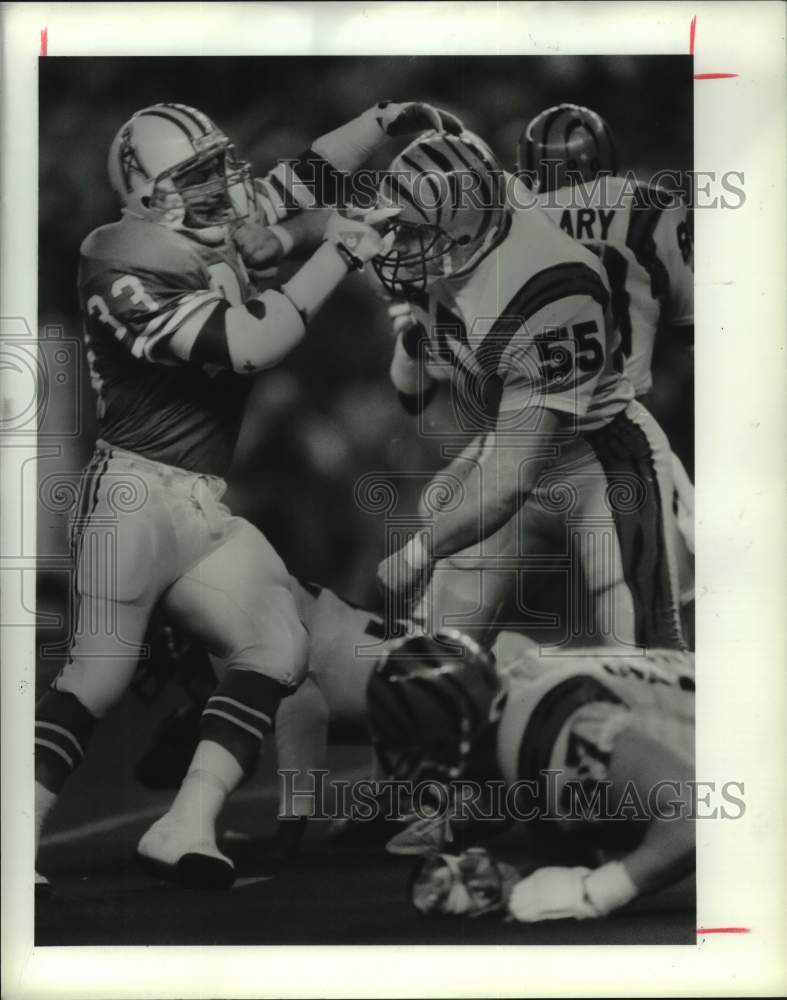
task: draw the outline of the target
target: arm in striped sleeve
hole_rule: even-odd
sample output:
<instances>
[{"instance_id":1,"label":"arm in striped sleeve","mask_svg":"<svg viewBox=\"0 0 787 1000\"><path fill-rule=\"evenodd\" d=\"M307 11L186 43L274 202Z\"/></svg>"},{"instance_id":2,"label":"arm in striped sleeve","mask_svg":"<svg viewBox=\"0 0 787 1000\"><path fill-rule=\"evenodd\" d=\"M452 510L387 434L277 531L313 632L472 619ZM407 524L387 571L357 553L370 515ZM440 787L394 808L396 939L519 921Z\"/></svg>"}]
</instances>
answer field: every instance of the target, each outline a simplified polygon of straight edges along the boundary
<instances>
[{"instance_id":1,"label":"arm in striped sleeve","mask_svg":"<svg viewBox=\"0 0 787 1000\"><path fill-rule=\"evenodd\" d=\"M400 135L441 127L458 132L462 126L458 119L418 102L399 103L383 101L365 110L362 114L333 130L318 137L307 150L294 159L280 161L264 178L256 180L257 203L261 219L271 225L275 225L303 210L315 207L342 207L349 203L349 178L382 144L390 135Z\"/></svg>"}]
</instances>

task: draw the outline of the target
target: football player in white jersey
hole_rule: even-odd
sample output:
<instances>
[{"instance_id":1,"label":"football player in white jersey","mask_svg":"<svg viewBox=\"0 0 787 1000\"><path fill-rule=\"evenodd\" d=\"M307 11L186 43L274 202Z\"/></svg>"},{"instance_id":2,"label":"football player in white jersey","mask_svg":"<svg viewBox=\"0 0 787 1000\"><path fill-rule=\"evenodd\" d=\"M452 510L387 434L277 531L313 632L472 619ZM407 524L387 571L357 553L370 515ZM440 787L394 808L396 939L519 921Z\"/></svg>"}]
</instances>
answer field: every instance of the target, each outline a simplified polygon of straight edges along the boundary
<instances>
[{"instance_id":1,"label":"football player in white jersey","mask_svg":"<svg viewBox=\"0 0 787 1000\"><path fill-rule=\"evenodd\" d=\"M556 225L597 254L604 264L610 283L613 316L620 332L625 371L639 399L645 399L652 388L651 363L658 329L671 328L687 345L693 342L693 249L686 207L680 198L664 188L618 176L618 158L612 132L603 118L592 110L573 104L562 104L542 111L525 126L517 146L517 164L520 178L534 189L539 206Z\"/></svg>"},{"instance_id":2,"label":"football player in white jersey","mask_svg":"<svg viewBox=\"0 0 787 1000\"><path fill-rule=\"evenodd\" d=\"M657 185L636 181L630 176L620 177L615 139L606 121L593 110L573 104L562 104L540 112L524 127L517 146L517 166L522 180L534 190L539 206L556 225L600 257L609 279L613 317L620 334L625 373L633 385L637 398L646 404L652 387L651 365L657 334L672 336L690 349L693 345L693 247L686 205L678 196ZM693 488L678 457L673 455L679 523L685 551L678 551L681 568L681 601L687 603L693 599Z\"/></svg>"},{"instance_id":3,"label":"football player in white jersey","mask_svg":"<svg viewBox=\"0 0 787 1000\"><path fill-rule=\"evenodd\" d=\"M559 840L569 855L585 856L589 846L614 858L593 869L585 865L540 868L521 881L514 869L494 863L486 852L476 848L460 856L433 852L413 881L413 901L421 911L472 915L491 909L505 910L521 921L600 917L644 894L673 884L694 868L694 683L692 654L669 650L629 656L595 650L562 657L540 655L528 639L504 631L489 654L460 635L409 639L393 650L377 665L368 685L368 712L375 746L386 773L401 780L440 782L455 795L445 797L444 814L473 817L480 800L470 793L486 789L496 806L481 815L490 820L500 812L552 846ZM456 808L462 781L464 809Z\"/></svg>"},{"instance_id":4,"label":"football player in white jersey","mask_svg":"<svg viewBox=\"0 0 787 1000\"><path fill-rule=\"evenodd\" d=\"M425 490L422 530L380 565L379 580L403 604L414 604L431 577L431 586L417 613L426 632L456 627L473 633L506 624L500 608L520 589L522 573L540 557L566 580L571 618L562 640L679 648L684 645L678 611L676 567L673 550L671 455L665 437L647 410L633 400L633 387L623 375L619 335L611 318L609 285L598 258L559 230L539 211L516 206L514 179L504 174L486 144L468 132L457 137L438 133L418 138L393 161L381 189L381 203L399 206L394 247L373 264L387 293L411 307L397 339L392 370L393 384L417 406L425 401L435 380L448 381L458 427L477 436L466 451L443 449L454 461L434 480L445 487L440 503L429 503L436 491Z\"/></svg>"}]
</instances>

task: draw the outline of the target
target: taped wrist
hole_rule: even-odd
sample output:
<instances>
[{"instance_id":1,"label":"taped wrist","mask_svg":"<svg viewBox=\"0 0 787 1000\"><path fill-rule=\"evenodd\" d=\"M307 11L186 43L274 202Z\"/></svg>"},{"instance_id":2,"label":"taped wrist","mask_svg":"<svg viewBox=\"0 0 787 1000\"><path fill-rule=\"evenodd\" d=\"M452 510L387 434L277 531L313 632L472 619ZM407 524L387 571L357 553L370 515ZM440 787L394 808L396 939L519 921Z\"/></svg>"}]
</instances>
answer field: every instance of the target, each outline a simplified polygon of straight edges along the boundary
<instances>
[{"instance_id":1,"label":"taped wrist","mask_svg":"<svg viewBox=\"0 0 787 1000\"><path fill-rule=\"evenodd\" d=\"M623 864L616 861L610 862L591 872L584 880L584 892L587 899L600 916L604 916L612 911L621 907L632 901L638 894L638 890Z\"/></svg>"},{"instance_id":2,"label":"taped wrist","mask_svg":"<svg viewBox=\"0 0 787 1000\"><path fill-rule=\"evenodd\" d=\"M324 243L282 288L283 292L303 317L310 319L348 273L348 268L334 244Z\"/></svg>"}]
</instances>

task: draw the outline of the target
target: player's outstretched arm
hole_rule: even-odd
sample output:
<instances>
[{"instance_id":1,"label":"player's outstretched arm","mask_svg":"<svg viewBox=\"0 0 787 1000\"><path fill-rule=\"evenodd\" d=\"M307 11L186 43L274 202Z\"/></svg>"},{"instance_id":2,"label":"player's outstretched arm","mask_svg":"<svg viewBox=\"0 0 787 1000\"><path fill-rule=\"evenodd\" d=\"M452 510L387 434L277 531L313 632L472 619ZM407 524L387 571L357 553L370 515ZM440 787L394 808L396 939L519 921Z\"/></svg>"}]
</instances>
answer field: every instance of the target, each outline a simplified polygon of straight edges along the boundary
<instances>
[{"instance_id":1,"label":"player's outstretched arm","mask_svg":"<svg viewBox=\"0 0 787 1000\"><path fill-rule=\"evenodd\" d=\"M304 257L319 247L323 239L332 210L323 208L314 208L307 212L302 212L273 225L263 224L257 221L247 221L233 232L233 239L248 270L257 278L271 277L281 260L286 257Z\"/></svg>"},{"instance_id":2,"label":"player's outstretched arm","mask_svg":"<svg viewBox=\"0 0 787 1000\"><path fill-rule=\"evenodd\" d=\"M382 101L338 128L318 137L307 150L292 159L282 160L263 177L254 179L255 218L241 233L239 245L247 266L254 270L272 266L282 257L310 252L322 239L329 218L324 209L340 208L353 202L350 176L390 137L407 135L433 129L459 134L463 128L461 121L452 114L422 102L396 102ZM271 253L271 241L275 237L276 253Z\"/></svg>"},{"instance_id":3,"label":"player's outstretched arm","mask_svg":"<svg viewBox=\"0 0 787 1000\"><path fill-rule=\"evenodd\" d=\"M538 433L520 436L515 448L501 443L494 432L485 439L484 447L486 458L478 476L469 477L463 484L464 494L461 504L449 505L434 516L427 541L424 535L417 534L405 547L389 555L378 567L378 580L384 589L394 593L408 593L414 599L430 576L435 561L463 550L492 535L508 521L524 503L553 454L552 442L560 424L557 413L546 410L540 413Z\"/></svg>"},{"instance_id":4,"label":"player's outstretched arm","mask_svg":"<svg viewBox=\"0 0 787 1000\"><path fill-rule=\"evenodd\" d=\"M635 728L631 727L622 732L617 739L610 760L608 775L613 787L622 795L627 786L635 786L641 801L650 805L651 814L645 835L638 847L623 859L622 864L640 894L656 891L692 873L695 863L695 834L691 785L694 776L688 762L663 743ZM662 789L657 796L653 789Z\"/></svg>"},{"instance_id":5,"label":"player's outstretched arm","mask_svg":"<svg viewBox=\"0 0 787 1000\"><path fill-rule=\"evenodd\" d=\"M620 861L609 862L596 869L552 867L541 868L515 885L508 900L508 912L521 923L566 918L585 919L602 917L624 906L642 894L653 892L672 884L694 870L695 844L690 784L693 777L690 765L661 742L630 725L616 738L607 773L612 789L607 803L612 815L623 801L630 802L633 790L637 800L650 810L644 837L638 846Z\"/></svg>"},{"instance_id":6,"label":"player's outstretched arm","mask_svg":"<svg viewBox=\"0 0 787 1000\"><path fill-rule=\"evenodd\" d=\"M461 121L449 112L443 111L423 102L402 102L382 101L368 109L360 115L336 129L319 137L312 145L312 150L338 169L349 173L360 168L373 153L390 137L403 136L433 129L459 135L463 128Z\"/></svg>"},{"instance_id":7,"label":"player's outstretched arm","mask_svg":"<svg viewBox=\"0 0 787 1000\"><path fill-rule=\"evenodd\" d=\"M176 332L169 343L171 352L182 360L231 369L240 374L251 374L273 366L283 359L302 339L307 325L325 301L351 270L360 269L373 257L384 250L391 236L382 236L374 227L383 223L397 210L379 209L353 218L335 213L329 223L322 246L280 290L269 289L233 308L225 301L219 302L199 329L192 327Z\"/></svg>"},{"instance_id":8,"label":"player's outstretched arm","mask_svg":"<svg viewBox=\"0 0 787 1000\"><path fill-rule=\"evenodd\" d=\"M552 455L551 444L559 425L559 418L556 413L546 410L540 414L538 433L520 436L515 447L500 441L496 434L487 437L484 443L486 458L480 475L467 482L465 498L454 510L447 510L437 515L432 529L432 545L434 558L442 558L462 550L492 535L508 521L524 503Z\"/></svg>"}]
</instances>

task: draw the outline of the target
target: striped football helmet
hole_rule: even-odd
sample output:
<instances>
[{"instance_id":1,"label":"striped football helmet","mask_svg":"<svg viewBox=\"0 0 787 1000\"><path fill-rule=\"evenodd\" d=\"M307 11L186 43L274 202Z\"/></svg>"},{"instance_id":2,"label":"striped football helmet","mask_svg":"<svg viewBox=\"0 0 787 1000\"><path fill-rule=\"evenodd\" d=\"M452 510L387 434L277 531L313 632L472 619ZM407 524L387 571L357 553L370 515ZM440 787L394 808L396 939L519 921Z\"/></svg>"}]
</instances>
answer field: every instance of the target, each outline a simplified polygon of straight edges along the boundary
<instances>
[{"instance_id":1,"label":"striped football helmet","mask_svg":"<svg viewBox=\"0 0 787 1000\"><path fill-rule=\"evenodd\" d=\"M489 746L489 737L494 736L502 708L503 691L496 673L493 656L465 635L455 631L447 631L436 636L425 635L407 639L392 647L375 667L367 686L368 718L374 747L383 768L390 777L402 780L428 780L449 781L474 774Z\"/></svg>"},{"instance_id":2,"label":"striped football helmet","mask_svg":"<svg viewBox=\"0 0 787 1000\"><path fill-rule=\"evenodd\" d=\"M395 158L386 172L380 188L380 203L399 207L401 211L392 225L396 233L392 250L374 259L373 264L382 284L393 295L408 298L414 293L422 293L437 279L467 275L502 241L509 229L511 210L507 204L503 171L490 149L478 136L466 131L457 136L435 131L419 137Z\"/></svg>"},{"instance_id":3,"label":"striped football helmet","mask_svg":"<svg viewBox=\"0 0 787 1000\"><path fill-rule=\"evenodd\" d=\"M573 104L565 103L544 110L527 124L519 138L517 154L518 170L526 174L529 181L539 191L555 190L573 183L590 182L601 174L614 175L618 172L618 159L614 138L605 120L593 110Z\"/></svg>"},{"instance_id":4,"label":"striped football helmet","mask_svg":"<svg viewBox=\"0 0 787 1000\"><path fill-rule=\"evenodd\" d=\"M219 231L229 223L247 217L254 203L250 165L236 158L234 148L227 136L202 112L181 104L159 103L138 111L120 128L111 145L108 160L110 183L120 198L125 212L134 216L178 228Z\"/></svg>"}]
</instances>

